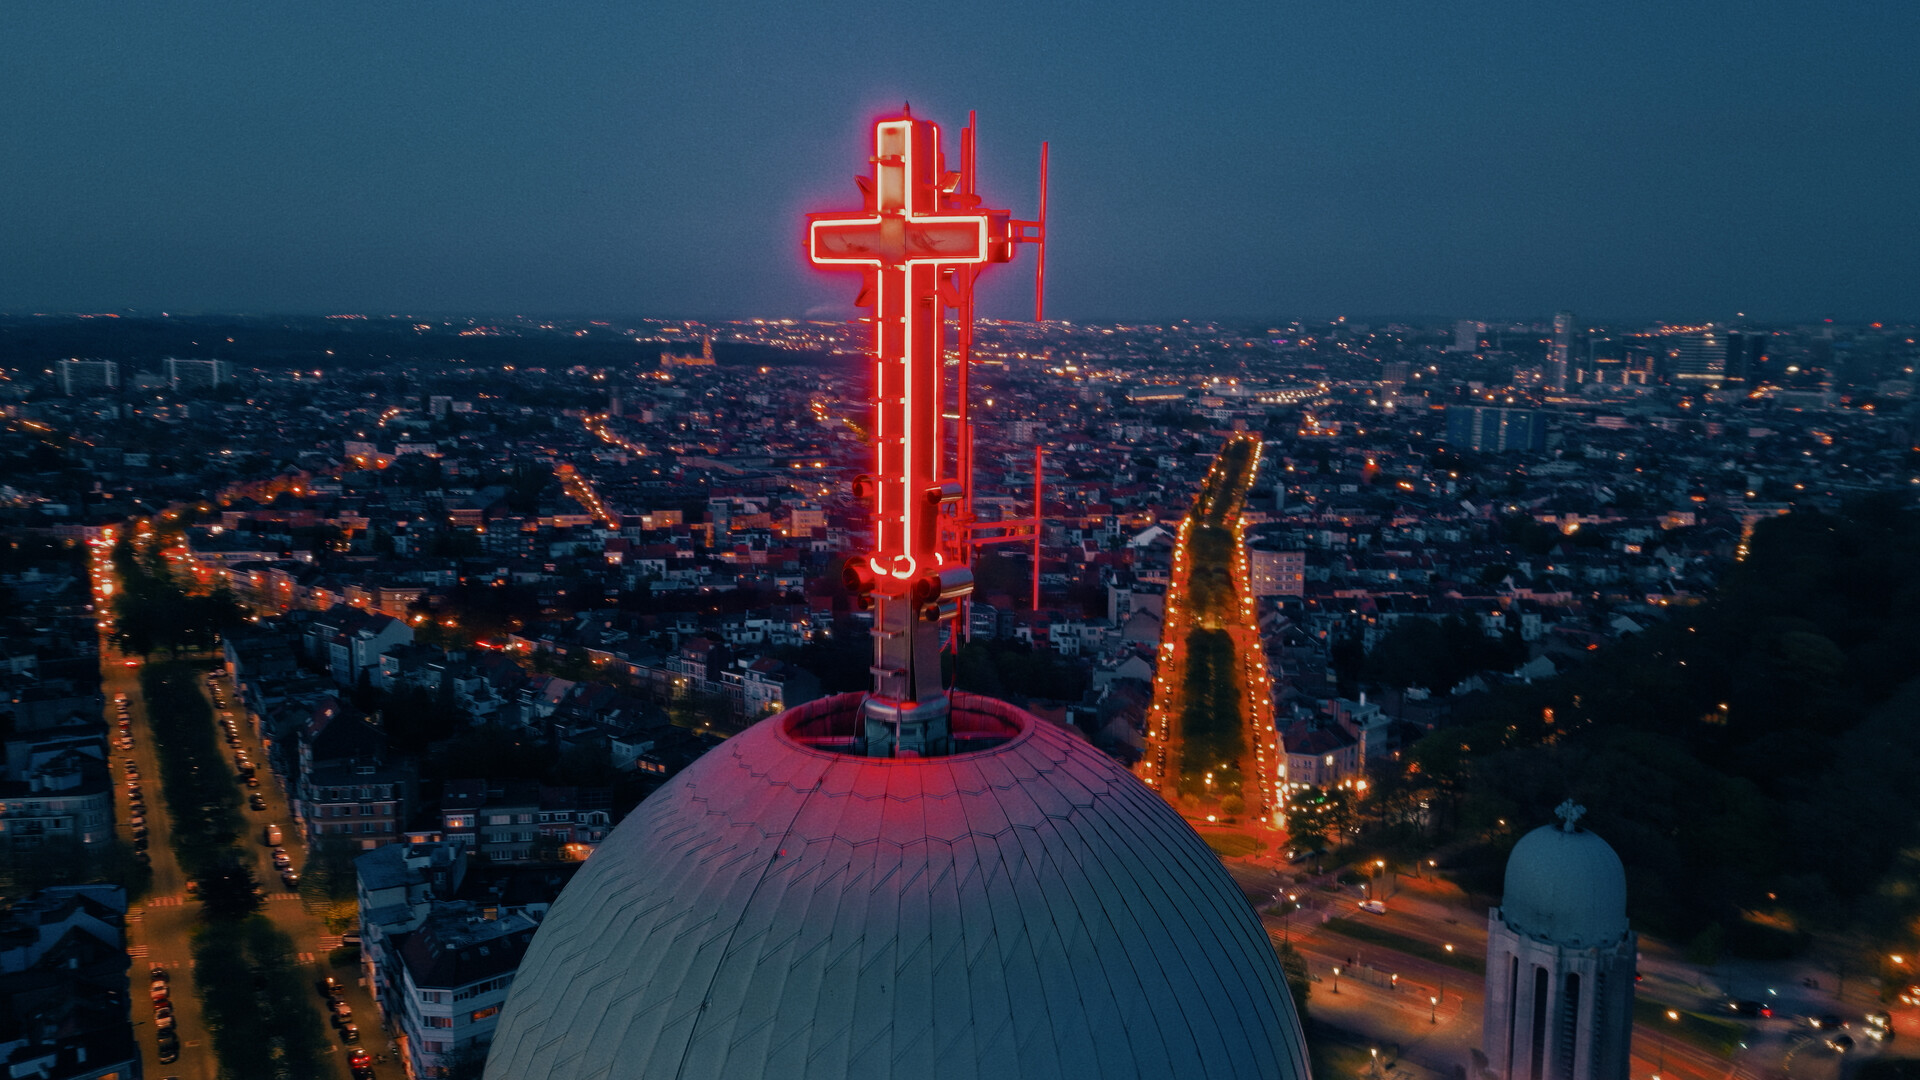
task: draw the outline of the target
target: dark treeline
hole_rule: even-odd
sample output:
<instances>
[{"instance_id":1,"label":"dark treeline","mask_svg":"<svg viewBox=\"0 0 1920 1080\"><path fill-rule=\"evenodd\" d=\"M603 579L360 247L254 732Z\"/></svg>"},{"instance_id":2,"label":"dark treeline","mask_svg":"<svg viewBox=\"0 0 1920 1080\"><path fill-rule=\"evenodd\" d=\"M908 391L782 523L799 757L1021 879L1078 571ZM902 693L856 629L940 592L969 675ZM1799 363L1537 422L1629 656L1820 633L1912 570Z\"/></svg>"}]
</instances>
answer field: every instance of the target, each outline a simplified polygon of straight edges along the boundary
<instances>
[{"instance_id":1,"label":"dark treeline","mask_svg":"<svg viewBox=\"0 0 1920 1080\"><path fill-rule=\"evenodd\" d=\"M1402 783L1437 797L1441 829L1470 844L1455 860L1469 885L1495 895L1506 852L1527 828L1550 820L1550 808L1569 795L1591 808L1589 823L1616 847L1628 868L1631 914L1646 928L1693 943L1703 958L1725 949L1773 954L1798 946L1808 933L1847 931L1887 944L1911 937L1920 899L1920 684L1920 515L1893 497L1854 502L1838 513L1802 512L1761 522L1752 533L1749 557L1733 567L1710 602L1671 609L1670 621L1604 650L1586 665L1551 680L1468 699L1452 724L1414 747L1411 775L1388 784L1385 797Z\"/></svg>"}]
</instances>

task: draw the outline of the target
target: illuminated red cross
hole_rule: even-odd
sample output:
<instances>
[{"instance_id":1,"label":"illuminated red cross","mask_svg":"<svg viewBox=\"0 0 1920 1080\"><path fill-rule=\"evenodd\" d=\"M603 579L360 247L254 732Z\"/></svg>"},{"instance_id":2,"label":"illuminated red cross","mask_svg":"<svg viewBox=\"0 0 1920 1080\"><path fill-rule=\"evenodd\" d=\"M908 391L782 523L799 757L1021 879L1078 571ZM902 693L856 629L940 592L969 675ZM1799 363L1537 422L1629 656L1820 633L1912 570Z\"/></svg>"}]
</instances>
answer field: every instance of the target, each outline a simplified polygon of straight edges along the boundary
<instances>
[{"instance_id":1,"label":"illuminated red cross","mask_svg":"<svg viewBox=\"0 0 1920 1080\"><path fill-rule=\"evenodd\" d=\"M945 171L937 124L903 115L876 122L872 177L859 180L870 204L865 212L810 214L808 257L818 267L862 267L867 278L861 301L873 305L875 330L874 437L877 453L875 507L876 545L867 565L879 580L877 593L903 592L917 576L937 571L944 562L934 524L940 499L929 495L943 480L942 360L945 306L939 279L951 268L1009 258L1008 213L955 205L949 195L960 178Z\"/></svg>"}]
</instances>

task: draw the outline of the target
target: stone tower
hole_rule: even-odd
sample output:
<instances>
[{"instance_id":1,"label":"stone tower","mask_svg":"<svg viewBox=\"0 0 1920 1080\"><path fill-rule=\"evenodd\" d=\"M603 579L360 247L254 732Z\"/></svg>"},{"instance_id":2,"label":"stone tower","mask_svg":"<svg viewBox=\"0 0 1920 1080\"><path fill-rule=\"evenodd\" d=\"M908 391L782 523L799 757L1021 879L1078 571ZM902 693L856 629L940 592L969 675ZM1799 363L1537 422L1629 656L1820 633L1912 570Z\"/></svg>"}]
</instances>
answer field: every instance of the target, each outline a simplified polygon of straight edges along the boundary
<instances>
[{"instance_id":1,"label":"stone tower","mask_svg":"<svg viewBox=\"0 0 1920 1080\"><path fill-rule=\"evenodd\" d=\"M1637 939L1627 924L1624 871L1619 857L1605 841L1576 825L1584 810L1568 800L1557 811L1562 823L1538 828L1518 842L1508 861L1502 905L1490 911L1483 1037L1488 1071L1495 1080L1625 1080L1628 1076Z\"/></svg>"}]
</instances>

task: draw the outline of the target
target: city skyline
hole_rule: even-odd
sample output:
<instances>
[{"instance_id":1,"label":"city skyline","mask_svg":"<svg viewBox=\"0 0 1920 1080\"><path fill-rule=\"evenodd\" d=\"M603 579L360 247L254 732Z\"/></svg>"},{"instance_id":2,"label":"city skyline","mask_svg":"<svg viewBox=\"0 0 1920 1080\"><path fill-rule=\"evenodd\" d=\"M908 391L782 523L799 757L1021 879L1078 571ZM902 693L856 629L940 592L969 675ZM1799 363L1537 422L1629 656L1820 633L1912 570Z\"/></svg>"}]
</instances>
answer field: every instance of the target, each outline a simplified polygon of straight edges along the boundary
<instances>
[{"instance_id":1,"label":"city skyline","mask_svg":"<svg viewBox=\"0 0 1920 1080\"><path fill-rule=\"evenodd\" d=\"M909 12L880 28L849 14L802 20L759 4L689 14L588 7L531 19L494 5L460 10L347 8L302 15L236 9L219 21L127 14L107 32L65 6L21 5L5 17L21 59L0 77L0 129L17 151L0 170L15 206L1 218L0 310L515 312L843 318L853 312L844 285L806 270L795 216L852 195L848 159L873 117L904 102L952 127L980 110L982 182L1024 213L1034 206L1037 143L1054 145L1051 314L1079 322L1438 311L1486 317L1570 309L1592 318L1911 319L1917 218L1902 178L1915 172L1915 148L1888 136L1920 121L1894 50L1916 28L1914 12L1860 4L1822 10L1818 25L1782 3L1749 8L1738 19L1637 4L1547 15L1505 7L1463 16L1398 5L1370 12L1225 8L1174 20L1131 5L1092 14L989 8L963 26ZM982 279L983 314L1019 315L1027 282L1010 271Z\"/></svg>"}]
</instances>

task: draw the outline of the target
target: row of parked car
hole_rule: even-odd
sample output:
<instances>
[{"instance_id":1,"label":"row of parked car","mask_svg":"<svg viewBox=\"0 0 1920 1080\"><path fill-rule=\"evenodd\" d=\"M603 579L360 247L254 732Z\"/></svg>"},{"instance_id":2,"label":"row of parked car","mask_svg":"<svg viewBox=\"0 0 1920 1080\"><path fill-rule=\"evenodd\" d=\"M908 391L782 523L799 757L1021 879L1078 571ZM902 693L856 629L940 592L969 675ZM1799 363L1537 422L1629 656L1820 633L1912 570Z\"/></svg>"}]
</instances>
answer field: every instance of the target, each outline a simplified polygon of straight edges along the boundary
<instances>
[{"instance_id":1,"label":"row of parked car","mask_svg":"<svg viewBox=\"0 0 1920 1080\"><path fill-rule=\"evenodd\" d=\"M333 976L321 978L316 985L322 997L326 1000L332 1021L344 1043L349 1044L349 1064L355 1080L368 1080L373 1076L371 1056L365 1049L357 1045L360 1039L359 1029L353 1021L351 1006L343 999L341 983Z\"/></svg>"},{"instance_id":2,"label":"row of parked car","mask_svg":"<svg viewBox=\"0 0 1920 1080\"><path fill-rule=\"evenodd\" d=\"M153 1010L159 1059L165 1065L179 1060L180 1046L170 996L170 976L166 969L159 965L153 965L150 970L150 1001Z\"/></svg>"}]
</instances>

